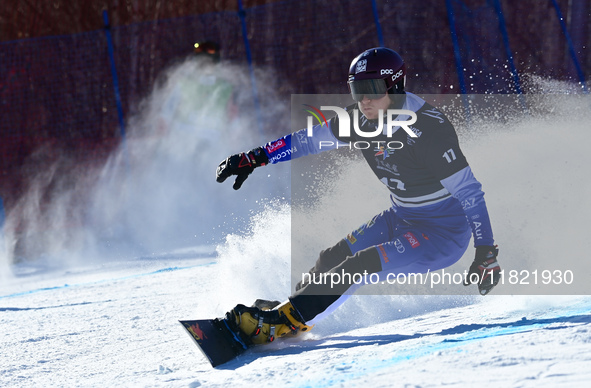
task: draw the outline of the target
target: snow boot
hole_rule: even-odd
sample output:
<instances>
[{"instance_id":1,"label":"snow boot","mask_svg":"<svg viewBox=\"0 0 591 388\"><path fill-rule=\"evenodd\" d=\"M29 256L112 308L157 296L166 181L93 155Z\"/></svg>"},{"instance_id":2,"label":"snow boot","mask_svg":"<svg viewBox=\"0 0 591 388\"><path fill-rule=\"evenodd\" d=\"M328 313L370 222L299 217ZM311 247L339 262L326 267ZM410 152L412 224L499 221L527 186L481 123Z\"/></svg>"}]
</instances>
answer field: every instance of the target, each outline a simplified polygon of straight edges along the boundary
<instances>
[{"instance_id":1,"label":"snow boot","mask_svg":"<svg viewBox=\"0 0 591 388\"><path fill-rule=\"evenodd\" d=\"M261 310L271 310L281 304L281 302L279 301L272 301L261 299L255 299L257 300L253 303L252 307L258 308Z\"/></svg>"},{"instance_id":2,"label":"snow boot","mask_svg":"<svg viewBox=\"0 0 591 388\"><path fill-rule=\"evenodd\" d=\"M290 301L287 301L271 310L262 309L258 307L248 307L240 304L226 314L226 319L230 325L241 337L246 343L256 345L264 344L273 342L276 338L280 338L289 335L298 335L299 333L308 331L313 327L305 325L298 312L295 310Z\"/></svg>"}]
</instances>

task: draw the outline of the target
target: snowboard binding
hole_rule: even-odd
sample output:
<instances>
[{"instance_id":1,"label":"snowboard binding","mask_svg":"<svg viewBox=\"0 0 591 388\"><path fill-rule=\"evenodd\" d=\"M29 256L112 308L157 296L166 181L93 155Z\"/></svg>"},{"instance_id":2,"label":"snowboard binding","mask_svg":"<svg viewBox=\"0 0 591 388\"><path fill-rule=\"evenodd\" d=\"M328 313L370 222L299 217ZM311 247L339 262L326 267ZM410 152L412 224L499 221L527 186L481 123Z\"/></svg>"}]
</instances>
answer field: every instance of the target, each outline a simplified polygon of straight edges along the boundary
<instances>
[{"instance_id":1,"label":"snowboard binding","mask_svg":"<svg viewBox=\"0 0 591 388\"><path fill-rule=\"evenodd\" d=\"M225 319L228 323L230 328L240 335L241 339L246 343L250 345L259 345L273 342L276 338L280 338L290 335L298 335L299 333L308 331L313 327L305 325L303 320L289 301L282 304L276 301L268 301L259 299L250 307L240 304L227 313Z\"/></svg>"}]
</instances>

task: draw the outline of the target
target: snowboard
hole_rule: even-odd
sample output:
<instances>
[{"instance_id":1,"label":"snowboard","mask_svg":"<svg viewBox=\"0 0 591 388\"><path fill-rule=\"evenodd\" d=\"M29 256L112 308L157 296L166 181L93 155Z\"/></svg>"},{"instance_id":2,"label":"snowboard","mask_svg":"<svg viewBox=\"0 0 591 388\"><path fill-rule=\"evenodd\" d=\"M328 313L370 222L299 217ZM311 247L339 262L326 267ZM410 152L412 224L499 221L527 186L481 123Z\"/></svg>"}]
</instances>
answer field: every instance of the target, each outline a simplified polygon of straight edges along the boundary
<instances>
[{"instance_id":1,"label":"snowboard","mask_svg":"<svg viewBox=\"0 0 591 388\"><path fill-rule=\"evenodd\" d=\"M226 320L219 318L214 319L179 321L214 368L234 359L248 349L248 345L235 332L230 329Z\"/></svg>"}]
</instances>

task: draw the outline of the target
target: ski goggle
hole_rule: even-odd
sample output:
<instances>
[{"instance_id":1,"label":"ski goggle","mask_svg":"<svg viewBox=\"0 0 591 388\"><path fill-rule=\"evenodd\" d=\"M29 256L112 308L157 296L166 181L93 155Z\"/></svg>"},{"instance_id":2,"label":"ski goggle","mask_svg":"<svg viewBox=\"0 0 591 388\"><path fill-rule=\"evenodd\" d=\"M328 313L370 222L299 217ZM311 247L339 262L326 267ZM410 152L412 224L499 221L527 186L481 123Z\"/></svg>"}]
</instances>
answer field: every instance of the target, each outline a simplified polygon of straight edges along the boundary
<instances>
[{"instance_id":1,"label":"ski goggle","mask_svg":"<svg viewBox=\"0 0 591 388\"><path fill-rule=\"evenodd\" d=\"M352 95L353 100L358 102L362 100L365 95L369 99L377 99L382 98L386 94L388 89L386 83L384 79L366 79L364 80L357 80L349 81L348 85Z\"/></svg>"}]
</instances>

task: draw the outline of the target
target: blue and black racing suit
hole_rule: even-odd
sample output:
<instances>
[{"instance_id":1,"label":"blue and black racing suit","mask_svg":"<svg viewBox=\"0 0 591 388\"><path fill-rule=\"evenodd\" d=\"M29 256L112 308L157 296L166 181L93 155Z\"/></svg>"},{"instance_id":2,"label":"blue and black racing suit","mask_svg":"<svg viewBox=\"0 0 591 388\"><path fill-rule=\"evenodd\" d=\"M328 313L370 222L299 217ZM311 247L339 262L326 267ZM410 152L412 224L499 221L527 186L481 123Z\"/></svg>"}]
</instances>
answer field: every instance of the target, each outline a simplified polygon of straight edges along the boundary
<instances>
[{"instance_id":1,"label":"blue and black racing suit","mask_svg":"<svg viewBox=\"0 0 591 388\"><path fill-rule=\"evenodd\" d=\"M391 108L415 111L417 121L407 127L417 136L413 137L400 127L395 127L389 138L385 132L373 138L361 137L353 126L366 133L376 131L378 120L369 120L360 113L353 115L356 104L348 107L351 129L349 137L340 137L338 115L323 124L314 126L311 137L306 128L266 144L264 148L270 163L278 163L359 142L364 145L360 151L379 180L390 189L392 207L377 215L366 224L353 231L336 245L322 252L315 266L309 271L313 275L332 273L377 273L382 282L388 274L426 273L448 267L459 260L468 247L472 235L475 245L494 245L493 235L483 192L460 148L454 127L443 113L414 94L407 93L398 97L396 105ZM289 299L308 325L312 325L331 312L349 297L359 285L352 282L330 287L322 281L311 281L307 284L298 284L298 289Z\"/></svg>"}]
</instances>

